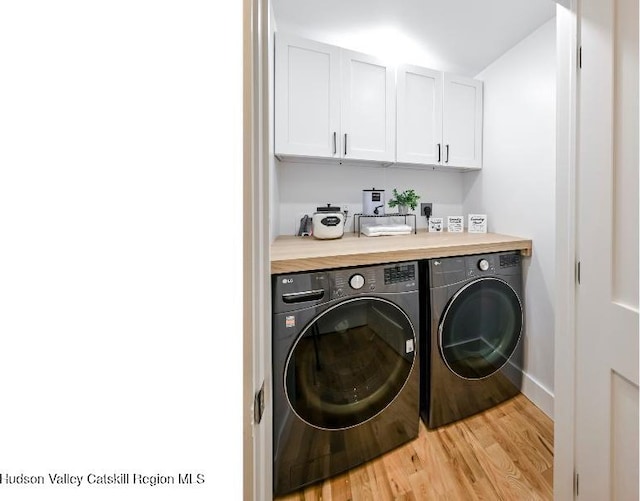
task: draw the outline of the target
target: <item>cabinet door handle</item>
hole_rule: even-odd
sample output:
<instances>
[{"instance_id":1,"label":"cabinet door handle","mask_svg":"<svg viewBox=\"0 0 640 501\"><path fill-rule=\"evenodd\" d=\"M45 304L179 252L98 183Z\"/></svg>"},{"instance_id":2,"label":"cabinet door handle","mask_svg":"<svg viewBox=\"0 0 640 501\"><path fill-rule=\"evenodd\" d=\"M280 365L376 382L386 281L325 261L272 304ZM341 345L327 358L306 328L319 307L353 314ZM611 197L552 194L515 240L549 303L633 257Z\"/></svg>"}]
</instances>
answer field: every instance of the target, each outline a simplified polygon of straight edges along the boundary
<instances>
[{"instance_id":1,"label":"cabinet door handle","mask_svg":"<svg viewBox=\"0 0 640 501\"><path fill-rule=\"evenodd\" d=\"M335 155L337 152L337 134L334 130L333 135L333 154Z\"/></svg>"},{"instance_id":2,"label":"cabinet door handle","mask_svg":"<svg viewBox=\"0 0 640 501\"><path fill-rule=\"evenodd\" d=\"M437 145L438 155L438 157L437 160L439 164L441 161L441 145L439 142Z\"/></svg>"},{"instance_id":3,"label":"cabinet door handle","mask_svg":"<svg viewBox=\"0 0 640 501\"><path fill-rule=\"evenodd\" d=\"M345 133L344 136L344 154L346 157L347 153L347 133Z\"/></svg>"},{"instance_id":4,"label":"cabinet door handle","mask_svg":"<svg viewBox=\"0 0 640 501\"><path fill-rule=\"evenodd\" d=\"M447 143L446 148L446 158L445 163L448 163L449 159L449 146Z\"/></svg>"}]
</instances>

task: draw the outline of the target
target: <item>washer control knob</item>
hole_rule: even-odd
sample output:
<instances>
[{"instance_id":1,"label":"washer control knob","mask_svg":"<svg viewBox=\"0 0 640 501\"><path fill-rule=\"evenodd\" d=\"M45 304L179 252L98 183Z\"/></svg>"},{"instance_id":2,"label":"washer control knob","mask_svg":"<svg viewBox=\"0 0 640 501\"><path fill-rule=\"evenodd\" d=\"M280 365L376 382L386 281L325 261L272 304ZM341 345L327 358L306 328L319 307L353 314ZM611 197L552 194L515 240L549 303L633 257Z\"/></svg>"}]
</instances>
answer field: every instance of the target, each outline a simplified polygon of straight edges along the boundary
<instances>
[{"instance_id":1,"label":"washer control knob","mask_svg":"<svg viewBox=\"0 0 640 501\"><path fill-rule=\"evenodd\" d=\"M489 262L485 259L481 259L478 263L478 268L482 271L487 271L489 268Z\"/></svg>"},{"instance_id":2,"label":"washer control knob","mask_svg":"<svg viewBox=\"0 0 640 501\"><path fill-rule=\"evenodd\" d=\"M360 289L364 286L365 282L365 281L364 277L360 274L355 274L350 278L349 283L352 288L356 290Z\"/></svg>"}]
</instances>

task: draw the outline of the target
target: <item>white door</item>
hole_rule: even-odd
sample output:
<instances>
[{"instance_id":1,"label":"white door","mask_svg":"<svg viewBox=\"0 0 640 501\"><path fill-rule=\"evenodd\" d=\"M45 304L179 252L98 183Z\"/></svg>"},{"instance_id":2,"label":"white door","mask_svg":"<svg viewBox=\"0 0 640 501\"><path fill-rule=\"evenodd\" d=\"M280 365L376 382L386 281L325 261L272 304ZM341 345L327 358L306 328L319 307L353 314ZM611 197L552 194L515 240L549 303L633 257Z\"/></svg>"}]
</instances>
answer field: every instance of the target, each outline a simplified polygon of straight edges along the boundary
<instances>
[{"instance_id":1,"label":"white door","mask_svg":"<svg viewBox=\"0 0 640 501\"><path fill-rule=\"evenodd\" d=\"M397 162L432 165L440 163L442 156L442 73L434 70L408 65L400 65L397 70Z\"/></svg>"},{"instance_id":2,"label":"white door","mask_svg":"<svg viewBox=\"0 0 640 501\"><path fill-rule=\"evenodd\" d=\"M578 477L578 500L638 500L638 369L638 116L638 0L582 0L580 21L583 68L578 71L579 101L579 124L577 174L577 251L580 264L580 282L576 290L576 470Z\"/></svg>"},{"instance_id":3,"label":"white door","mask_svg":"<svg viewBox=\"0 0 640 501\"><path fill-rule=\"evenodd\" d=\"M395 158L395 79L394 68L371 56L342 49L342 95L341 118L342 140L341 155L346 159L384 161L393 162Z\"/></svg>"},{"instance_id":4,"label":"white door","mask_svg":"<svg viewBox=\"0 0 640 501\"><path fill-rule=\"evenodd\" d=\"M339 157L340 142L340 48L288 35L276 33L275 83L275 154L330 158Z\"/></svg>"},{"instance_id":5,"label":"white door","mask_svg":"<svg viewBox=\"0 0 640 501\"><path fill-rule=\"evenodd\" d=\"M481 168L482 155L482 82L468 78L454 76L445 73L443 89L443 139L444 147L442 164L458 167Z\"/></svg>"}]
</instances>

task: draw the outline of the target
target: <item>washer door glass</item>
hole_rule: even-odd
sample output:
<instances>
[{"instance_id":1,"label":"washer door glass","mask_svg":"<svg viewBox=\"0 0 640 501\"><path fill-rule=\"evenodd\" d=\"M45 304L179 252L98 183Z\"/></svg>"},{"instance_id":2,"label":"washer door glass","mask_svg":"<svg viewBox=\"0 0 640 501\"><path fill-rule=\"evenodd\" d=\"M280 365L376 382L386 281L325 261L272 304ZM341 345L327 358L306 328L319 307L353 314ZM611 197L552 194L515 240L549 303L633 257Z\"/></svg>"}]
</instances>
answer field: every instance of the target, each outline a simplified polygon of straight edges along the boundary
<instances>
[{"instance_id":1,"label":"washer door glass","mask_svg":"<svg viewBox=\"0 0 640 501\"><path fill-rule=\"evenodd\" d=\"M415 342L415 332L407 316L399 307L388 301L380 298L357 298L340 303L322 313L306 326L289 355L285 369L285 390L290 404L297 415L310 425L325 429L341 429L354 426L370 419L386 408L400 392L408 378L414 362Z\"/></svg>"},{"instance_id":2,"label":"washer door glass","mask_svg":"<svg viewBox=\"0 0 640 501\"><path fill-rule=\"evenodd\" d=\"M515 291L504 281L494 278L483 278L469 284L457 292L449 303L442 317L439 328L439 345L442 357L451 371L464 379L482 379L498 371L508 360L516 349L522 331L523 315L521 303Z\"/></svg>"}]
</instances>

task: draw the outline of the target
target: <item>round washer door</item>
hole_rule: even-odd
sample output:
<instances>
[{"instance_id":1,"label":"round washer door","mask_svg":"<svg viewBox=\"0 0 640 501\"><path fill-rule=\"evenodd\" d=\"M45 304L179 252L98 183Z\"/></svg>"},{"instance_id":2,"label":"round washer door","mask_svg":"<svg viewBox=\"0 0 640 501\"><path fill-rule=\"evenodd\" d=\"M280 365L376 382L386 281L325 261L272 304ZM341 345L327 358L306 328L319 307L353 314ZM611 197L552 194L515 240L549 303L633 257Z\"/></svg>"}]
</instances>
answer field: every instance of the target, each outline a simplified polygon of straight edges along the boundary
<instances>
[{"instance_id":1,"label":"round washer door","mask_svg":"<svg viewBox=\"0 0 640 501\"><path fill-rule=\"evenodd\" d=\"M522 304L517 294L509 284L497 278L485 277L472 282L460 289L452 298L446 308L439 325L439 347L442 358L452 372L465 379L482 379L491 375L502 368L515 351L521 335L523 322Z\"/></svg>"},{"instance_id":2,"label":"round washer door","mask_svg":"<svg viewBox=\"0 0 640 501\"><path fill-rule=\"evenodd\" d=\"M410 375L415 357L416 333L407 315L397 305L381 298L363 297L344 301L323 312L306 326L295 343L288 357L285 368L285 390L289 403L296 414L308 424L321 429L337 430L352 427L371 419L385 409L401 391Z\"/></svg>"}]
</instances>

